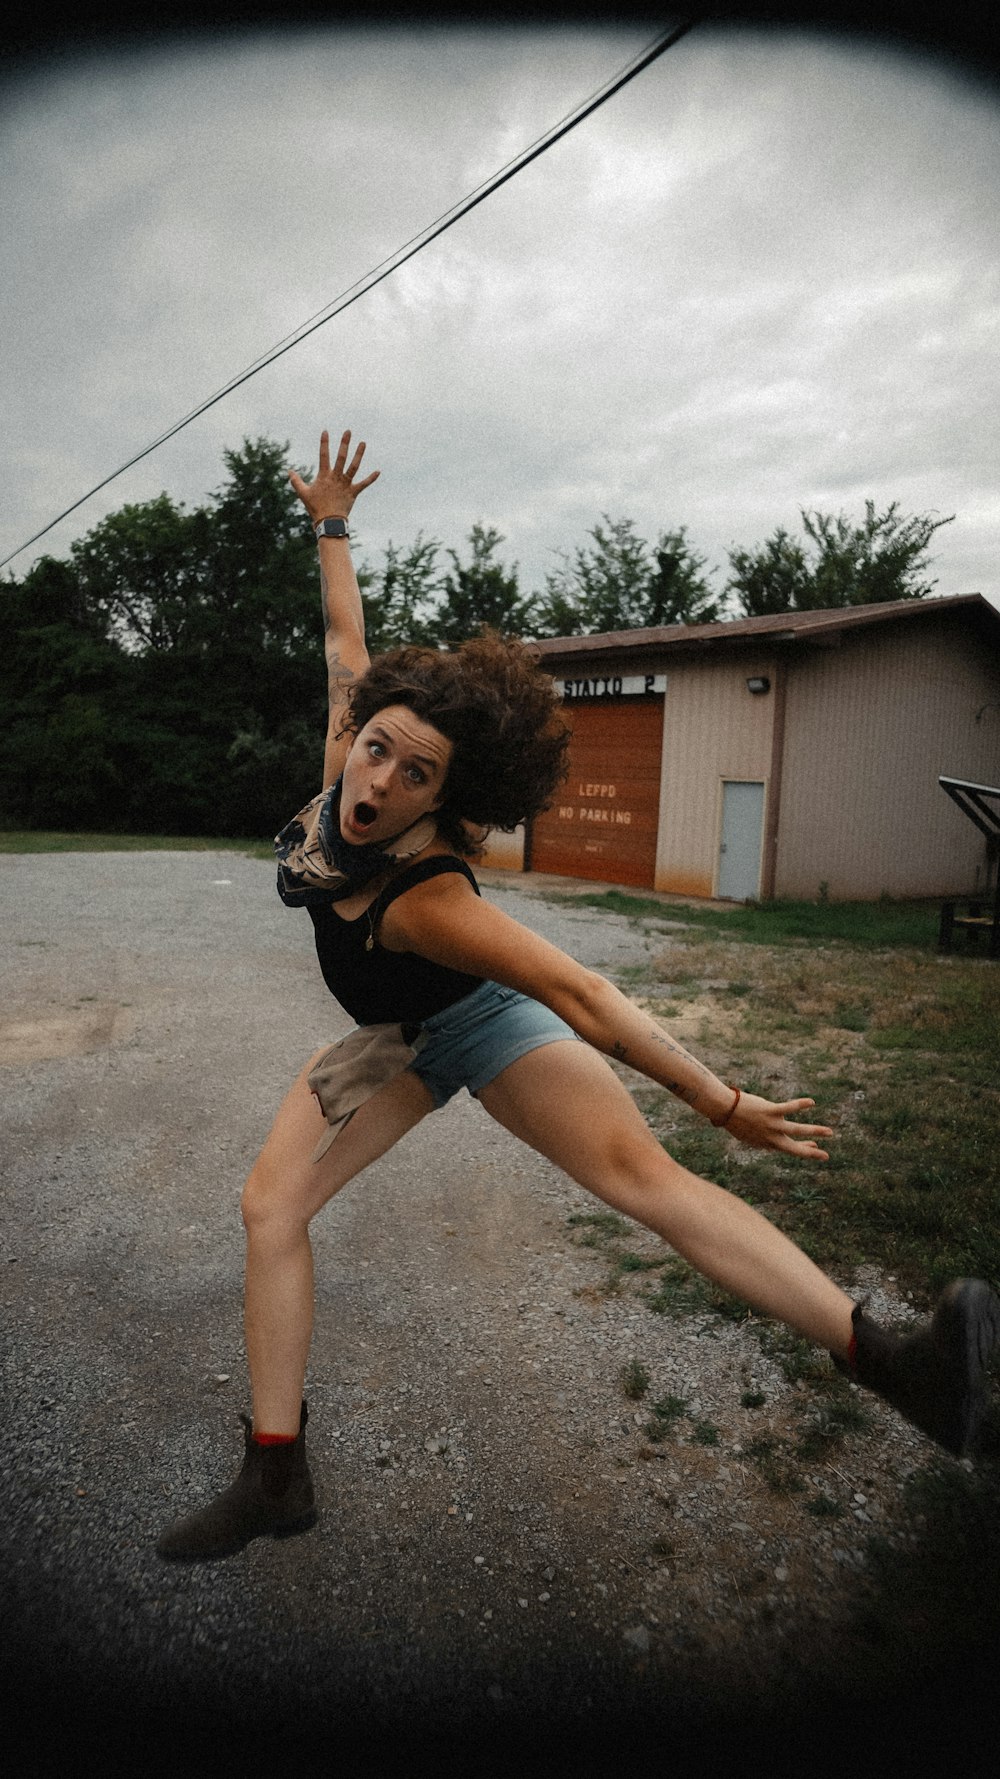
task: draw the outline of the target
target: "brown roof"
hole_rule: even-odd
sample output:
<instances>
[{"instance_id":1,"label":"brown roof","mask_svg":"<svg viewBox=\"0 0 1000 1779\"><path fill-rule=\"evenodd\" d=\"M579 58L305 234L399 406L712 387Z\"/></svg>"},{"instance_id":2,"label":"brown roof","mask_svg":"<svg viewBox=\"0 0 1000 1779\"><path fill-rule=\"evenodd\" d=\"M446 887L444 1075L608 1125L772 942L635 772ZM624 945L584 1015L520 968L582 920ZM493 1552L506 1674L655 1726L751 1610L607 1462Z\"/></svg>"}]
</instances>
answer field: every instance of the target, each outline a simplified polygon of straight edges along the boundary
<instances>
[{"instance_id":1,"label":"brown roof","mask_svg":"<svg viewBox=\"0 0 1000 1779\"><path fill-rule=\"evenodd\" d=\"M994 627L1000 642L1000 612L979 593L938 598L916 599L811 611L800 611L690 625L683 624L540 640L535 644L544 658L617 653L624 650L660 653L680 647L700 651L718 643L752 641L786 645L802 642L835 642L844 631L906 619L919 619L958 611Z\"/></svg>"}]
</instances>

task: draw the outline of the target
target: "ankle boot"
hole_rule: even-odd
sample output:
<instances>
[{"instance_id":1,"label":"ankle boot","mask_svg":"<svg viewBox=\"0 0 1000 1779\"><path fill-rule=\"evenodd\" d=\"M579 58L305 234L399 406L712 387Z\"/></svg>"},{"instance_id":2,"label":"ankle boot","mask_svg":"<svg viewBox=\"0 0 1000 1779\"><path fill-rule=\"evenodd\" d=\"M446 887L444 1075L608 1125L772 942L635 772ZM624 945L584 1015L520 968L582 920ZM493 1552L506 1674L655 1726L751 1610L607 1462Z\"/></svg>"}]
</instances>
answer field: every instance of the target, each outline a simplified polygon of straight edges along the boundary
<instances>
[{"instance_id":1,"label":"ankle boot","mask_svg":"<svg viewBox=\"0 0 1000 1779\"><path fill-rule=\"evenodd\" d=\"M293 1444L262 1446L253 1441L251 1419L242 1414L245 1448L243 1467L234 1483L205 1507L168 1526L155 1547L161 1557L176 1560L216 1559L239 1552L252 1538L267 1534L281 1538L306 1530L318 1521L312 1482L305 1451L305 1429L308 1417L307 1405L303 1401L299 1433Z\"/></svg>"},{"instance_id":2,"label":"ankle boot","mask_svg":"<svg viewBox=\"0 0 1000 1779\"><path fill-rule=\"evenodd\" d=\"M954 1281L942 1294L930 1324L910 1334L888 1331L867 1320L860 1304L852 1312L854 1336L850 1361L834 1359L839 1369L883 1397L907 1419L954 1455L962 1456L973 1444L986 1403L986 1363L1000 1335L1000 1300L983 1280L967 1279Z\"/></svg>"}]
</instances>

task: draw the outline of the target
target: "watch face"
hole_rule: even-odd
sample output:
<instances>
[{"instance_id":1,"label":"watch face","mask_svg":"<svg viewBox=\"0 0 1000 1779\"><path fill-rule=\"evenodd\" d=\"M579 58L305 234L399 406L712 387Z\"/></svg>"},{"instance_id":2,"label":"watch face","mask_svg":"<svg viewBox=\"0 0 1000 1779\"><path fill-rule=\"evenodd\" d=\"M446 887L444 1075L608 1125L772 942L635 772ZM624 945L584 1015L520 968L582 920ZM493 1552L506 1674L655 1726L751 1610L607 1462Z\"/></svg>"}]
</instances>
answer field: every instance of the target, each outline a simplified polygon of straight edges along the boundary
<instances>
[{"instance_id":1,"label":"watch face","mask_svg":"<svg viewBox=\"0 0 1000 1779\"><path fill-rule=\"evenodd\" d=\"M337 537L346 537L348 534L346 522L340 518L328 518L322 522L317 529L318 535Z\"/></svg>"}]
</instances>

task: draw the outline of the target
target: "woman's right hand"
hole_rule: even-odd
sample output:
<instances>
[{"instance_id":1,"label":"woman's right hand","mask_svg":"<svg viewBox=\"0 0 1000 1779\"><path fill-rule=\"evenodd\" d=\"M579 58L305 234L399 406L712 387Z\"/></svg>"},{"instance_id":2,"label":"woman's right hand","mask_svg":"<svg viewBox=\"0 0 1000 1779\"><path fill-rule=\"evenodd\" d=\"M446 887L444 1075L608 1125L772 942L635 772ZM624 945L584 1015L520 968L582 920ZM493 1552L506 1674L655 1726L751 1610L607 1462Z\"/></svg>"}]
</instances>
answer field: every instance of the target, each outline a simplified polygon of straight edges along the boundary
<instances>
[{"instance_id":1,"label":"woman's right hand","mask_svg":"<svg viewBox=\"0 0 1000 1779\"><path fill-rule=\"evenodd\" d=\"M378 478L380 472L376 470L360 481L355 481L366 447L363 441L358 444L348 464L348 455L351 445L351 432L346 430L342 436L336 458L331 467L330 458L329 433L325 430L321 433L318 470L314 480L307 484L295 469L289 472L289 480L294 491L305 507L314 525L329 517L347 518L358 495Z\"/></svg>"}]
</instances>

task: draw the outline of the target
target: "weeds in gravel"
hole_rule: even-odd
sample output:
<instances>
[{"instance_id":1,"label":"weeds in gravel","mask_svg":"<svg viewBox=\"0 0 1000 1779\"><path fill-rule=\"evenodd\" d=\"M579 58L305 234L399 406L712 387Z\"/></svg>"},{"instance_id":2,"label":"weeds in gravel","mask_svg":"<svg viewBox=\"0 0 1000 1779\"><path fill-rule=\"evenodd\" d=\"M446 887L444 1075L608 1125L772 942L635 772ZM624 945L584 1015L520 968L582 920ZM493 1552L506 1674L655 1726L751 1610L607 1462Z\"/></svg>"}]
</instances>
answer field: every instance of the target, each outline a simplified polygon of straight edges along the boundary
<instances>
[{"instance_id":1,"label":"weeds in gravel","mask_svg":"<svg viewBox=\"0 0 1000 1779\"><path fill-rule=\"evenodd\" d=\"M903 1511L891 1537L874 1533L867 1543L867 1578L845 1633L861 1681L875 1674L905 1674L911 1684L923 1671L937 1678L945 1667L955 1675L959 1690L976 1677L989 1697L995 1680L996 1653L1000 1643L1000 1472L996 1464L982 1464L970 1472L943 1460L913 1474L904 1486Z\"/></svg>"},{"instance_id":2,"label":"weeds in gravel","mask_svg":"<svg viewBox=\"0 0 1000 1779\"><path fill-rule=\"evenodd\" d=\"M807 1512L817 1518L841 1518L845 1510L842 1504L831 1497L821 1490L814 1497L804 1504Z\"/></svg>"},{"instance_id":3,"label":"weeds in gravel","mask_svg":"<svg viewBox=\"0 0 1000 1779\"><path fill-rule=\"evenodd\" d=\"M692 1116L664 1091L629 1080L642 1111L673 1157L699 1175L717 1180L781 1227L826 1270L849 1285L859 1266L875 1267L918 1307L927 1307L947 1280L968 1273L1000 1281L1000 1170L996 1158L1000 1030L1000 965L978 956L935 953L935 908L888 904L853 909L826 906L683 911L686 930L671 929L642 979L634 974L626 988L725 1079L776 1099L813 1096L817 1120L835 1127L828 1164L807 1164L777 1155L749 1151ZM808 1480L808 1470L835 1454L842 1439L870 1425L868 1411L823 1353L779 1324L751 1317L747 1326L790 1383L800 1387L801 1423L786 1439L763 1431L743 1447L769 1488L786 1496L809 1495L803 1504L815 1518L833 1520L844 1508ZM702 1278L665 1244L608 1212L573 1220L604 1263L607 1294L630 1293L657 1315L680 1319L747 1318L747 1307ZM940 1532L921 1509L920 1540L933 1566L962 1543L964 1562L978 1562L972 1527L982 1502L954 1495L940 1482L947 1518ZM685 1402L667 1397L645 1427L648 1457L687 1412ZM612 892L585 900L640 919L649 933L662 905ZM1000 1532L983 1540L985 1566L1000 1599ZM740 1400L745 1411L764 1407L764 1392L747 1386Z\"/></svg>"},{"instance_id":4,"label":"weeds in gravel","mask_svg":"<svg viewBox=\"0 0 1000 1779\"><path fill-rule=\"evenodd\" d=\"M638 1359L633 1359L623 1368L621 1376L623 1391L627 1398L634 1401L642 1400L648 1390L651 1381L649 1372Z\"/></svg>"},{"instance_id":5,"label":"weeds in gravel","mask_svg":"<svg viewBox=\"0 0 1000 1779\"><path fill-rule=\"evenodd\" d=\"M693 1443L708 1447L718 1446L720 1439L719 1429L712 1422L705 1420L698 1420L693 1425L691 1438Z\"/></svg>"},{"instance_id":6,"label":"weeds in gravel","mask_svg":"<svg viewBox=\"0 0 1000 1779\"><path fill-rule=\"evenodd\" d=\"M677 1423L686 1413L688 1405L688 1398L670 1394L652 1404L652 1418L645 1430L647 1439L653 1444L660 1443L667 1438Z\"/></svg>"}]
</instances>

